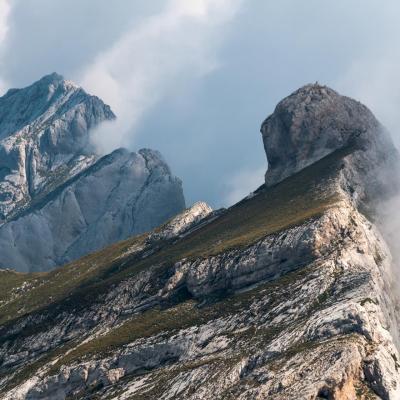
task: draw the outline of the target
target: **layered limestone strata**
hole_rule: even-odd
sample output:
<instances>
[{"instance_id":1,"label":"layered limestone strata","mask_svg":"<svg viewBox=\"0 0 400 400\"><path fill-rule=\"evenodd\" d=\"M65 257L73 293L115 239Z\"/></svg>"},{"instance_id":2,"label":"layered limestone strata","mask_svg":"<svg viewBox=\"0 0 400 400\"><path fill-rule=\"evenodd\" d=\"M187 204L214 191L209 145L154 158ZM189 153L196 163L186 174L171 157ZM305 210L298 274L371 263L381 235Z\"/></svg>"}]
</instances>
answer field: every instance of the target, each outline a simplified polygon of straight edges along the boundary
<instances>
[{"instance_id":1,"label":"layered limestone strata","mask_svg":"<svg viewBox=\"0 0 400 400\"><path fill-rule=\"evenodd\" d=\"M398 167L397 154L381 127L374 138L346 142L279 182L260 188L254 194L227 210L212 213L206 205L198 204L150 234L132 238L43 276L19 276L4 270L6 295L0 296L0 388L2 399L68 399L72 398L125 399L308 399L332 399L337 400L374 399L397 400L400 396L399 354L397 349L398 307L390 249L365 210L375 210L379 186L385 199L391 192L390 180L381 179L378 187L377 177ZM319 86L301 88L316 102L324 102L331 92ZM391 158L378 158L389 148ZM354 130L353 122L345 126ZM312 126L314 121L300 123Z\"/></svg>"},{"instance_id":2,"label":"layered limestone strata","mask_svg":"<svg viewBox=\"0 0 400 400\"><path fill-rule=\"evenodd\" d=\"M399 395L398 353L390 333L394 327L394 302L390 295L390 254L376 228L343 199L318 219L264 238L243 251L234 250L203 259L176 263L166 279L161 279L157 267L144 271L112 288L91 307L85 308L75 315L64 313L54 320L51 329L24 338L19 336L18 330L30 325L29 316L19 328L13 327L15 339L2 345L4 367L13 368L37 357L39 352L61 347L68 338L76 344L43 366L28 379L4 395L6 399L64 399L68 396L85 396L95 387L98 398L174 398L207 399L228 397L241 399L256 398L298 399L321 398L346 399L367 398L397 399ZM139 336L128 343L108 348L106 344L118 339L125 330ZM167 304L182 291L189 293L188 299L164 310L158 310L157 305ZM225 290L233 296L198 307L197 303Z\"/></svg>"}]
</instances>

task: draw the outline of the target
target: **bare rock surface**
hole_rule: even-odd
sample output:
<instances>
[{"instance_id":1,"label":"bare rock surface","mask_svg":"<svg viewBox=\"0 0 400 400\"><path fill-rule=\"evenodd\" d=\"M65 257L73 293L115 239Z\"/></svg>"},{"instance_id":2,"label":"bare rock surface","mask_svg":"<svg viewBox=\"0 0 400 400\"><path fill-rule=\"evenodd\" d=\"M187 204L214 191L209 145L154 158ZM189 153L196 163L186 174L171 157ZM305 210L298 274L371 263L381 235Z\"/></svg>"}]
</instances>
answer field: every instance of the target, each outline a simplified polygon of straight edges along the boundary
<instances>
[{"instance_id":1,"label":"bare rock surface","mask_svg":"<svg viewBox=\"0 0 400 400\"><path fill-rule=\"evenodd\" d=\"M0 295L0 397L8 400L79 399L190 399L357 400L396 400L400 398L400 357L398 349L399 307L391 252L378 228L361 210L376 198L367 198L366 183L373 182L373 171L380 175L390 166L397 168L397 154L380 126L375 124L377 138L373 148L368 140L361 147L338 142L327 154L311 158L304 168L299 165L281 182L262 188L229 209L215 214L204 203L196 204L151 233L131 238L55 271L40 276L2 271L5 293ZM374 130L361 117L354 115L343 128ZM370 156L387 150L391 149L391 159L380 160L377 156L369 166L363 164ZM323 118L332 119L331 110L340 109L344 104L333 104ZM381 196L390 195L389 188L384 181ZM321 121L322 131L332 125ZM344 101L337 94L336 103Z\"/></svg>"},{"instance_id":2,"label":"bare rock surface","mask_svg":"<svg viewBox=\"0 0 400 400\"><path fill-rule=\"evenodd\" d=\"M280 102L272 115L263 122L261 129L264 145L268 160L268 169L265 176L265 181L268 186L275 184L337 150L346 147L364 150L353 155L360 159L352 160L351 167L355 173L363 175L357 179L368 179L373 185L374 194L379 192L380 181L382 177L377 166L387 160L386 167L391 164L398 163L398 157L388 133L367 107L355 100L339 94L326 86L322 86L317 83L304 86ZM362 186L368 186L365 181Z\"/></svg>"},{"instance_id":3,"label":"bare rock surface","mask_svg":"<svg viewBox=\"0 0 400 400\"><path fill-rule=\"evenodd\" d=\"M10 90L0 100L0 268L14 268L20 271L43 271L48 270L132 235L148 231L164 222L185 208L185 203L180 180L172 175L168 166L157 151L143 149L135 154L121 148L101 158L94 150L90 138L91 129L104 121L116 118L110 108L97 97L89 95L81 88L57 74L50 74L27 88Z\"/></svg>"},{"instance_id":4,"label":"bare rock surface","mask_svg":"<svg viewBox=\"0 0 400 400\"><path fill-rule=\"evenodd\" d=\"M213 210L207 203L203 202L197 202L192 206L184 211L173 218L164 225L158 229L149 236L149 240L154 241L163 240L167 240L175 237L185 233L193 228L197 227L201 221L203 221L212 214Z\"/></svg>"}]
</instances>

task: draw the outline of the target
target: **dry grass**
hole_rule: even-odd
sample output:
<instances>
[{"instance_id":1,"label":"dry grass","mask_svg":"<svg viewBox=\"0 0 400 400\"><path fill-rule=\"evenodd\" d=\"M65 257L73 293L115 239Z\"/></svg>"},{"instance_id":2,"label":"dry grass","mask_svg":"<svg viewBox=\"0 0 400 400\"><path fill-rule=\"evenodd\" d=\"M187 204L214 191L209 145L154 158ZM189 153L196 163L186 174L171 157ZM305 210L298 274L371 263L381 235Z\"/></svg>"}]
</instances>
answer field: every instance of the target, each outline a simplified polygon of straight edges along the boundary
<instances>
[{"instance_id":1,"label":"dry grass","mask_svg":"<svg viewBox=\"0 0 400 400\"><path fill-rule=\"evenodd\" d=\"M245 247L266 236L299 224L321 215L339 200L333 184L342 158L347 153L342 150L336 152L271 188L261 187L253 198L244 200L229 209L217 219L176 242L158 243L158 247L154 253L144 258L128 255L121 257L131 246L143 243L145 235L135 237L113 245L54 271L35 275L8 273L1 283L3 296L7 298L11 290L26 280L33 282L33 287L20 295L14 300L0 307L0 323L8 323L24 314L51 308L67 308L86 307L102 293L106 292L110 286L149 267L169 265L183 258L193 259L221 253L233 248Z\"/></svg>"}]
</instances>

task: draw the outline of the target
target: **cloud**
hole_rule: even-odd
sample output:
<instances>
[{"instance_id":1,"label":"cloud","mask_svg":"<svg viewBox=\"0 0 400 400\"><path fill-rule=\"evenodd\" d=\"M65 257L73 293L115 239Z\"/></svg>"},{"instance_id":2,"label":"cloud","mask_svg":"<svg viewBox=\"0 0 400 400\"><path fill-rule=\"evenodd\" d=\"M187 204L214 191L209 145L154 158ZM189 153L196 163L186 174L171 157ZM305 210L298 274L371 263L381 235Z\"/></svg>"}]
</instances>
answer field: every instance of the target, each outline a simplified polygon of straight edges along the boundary
<instances>
[{"instance_id":1,"label":"cloud","mask_svg":"<svg viewBox=\"0 0 400 400\"><path fill-rule=\"evenodd\" d=\"M4 49L4 44L7 34L9 28L8 23L9 16L11 7L8 0L0 0L0 68L4 63L4 55L3 57ZM0 96L6 91L7 85L2 76L0 76Z\"/></svg>"},{"instance_id":2,"label":"cloud","mask_svg":"<svg viewBox=\"0 0 400 400\"><path fill-rule=\"evenodd\" d=\"M400 122L400 81L399 77L400 63L400 54L395 54L388 52L373 60L359 59L355 60L343 77L338 80L337 86L339 90L352 96L367 105L373 112L386 126L392 134L398 146L400 142L400 134L399 130Z\"/></svg>"},{"instance_id":3,"label":"cloud","mask_svg":"<svg viewBox=\"0 0 400 400\"><path fill-rule=\"evenodd\" d=\"M264 176L266 169L266 165L253 169L244 169L234 175L227 181L226 185L228 189L228 193L225 197L224 206L229 206L236 203L248 195L255 190L264 183Z\"/></svg>"},{"instance_id":4,"label":"cloud","mask_svg":"<svg viewBox=\"0 0 400 400\"><path fill-rule=\"evenodd\" d=\"M5 40L7 32L8 32L8 18L10 11L10 5L8 0L0 0L0 43L1 43Z\"/></svg>"},{"instance_id":5,"label":"cloud","mask_svg":"<svg viewBox=\"0 0 400 400\"><path fill-rule=\"evenodd\" d=\"M182 178L188 203L203 199L216 206L223 204L239 171L255 170L266 161L259 130L260 124L273 110L277 102L302 85L317 80L364 102L391 131L397 133L400 85L397 73L400 69L400 52L396 41L400 33L398 21L400 3L396 0L387 0L384 7L378 1L342 0L334 2L284 0L276 1L211 0L207 1L187 0L116 1L110 6L110 0L7 0L11 8L7 23L8 28L4 57L0 54L0 76L13 87L28 85L45 74L56 71L84 86L90 92L110 103L119 117L119 126L102 127L101 144L105 150L122 145L132 149L148 147L160 150L176 175ZM0 8L6 2L0 0Z\"/></svg>"},{"instance_id":6,"label":"cloud","mask_svg":"<svg viewBox=\"0 0 400 400\"><path fill-rule=\"evenodd\" d=\"M72 80L76 80L77 72L96 57L99 53L109 48L128 30L144 17L158 11L165 0L137 1L117 1L110 5L110 0L8 0L11 7L11 12L8 20L7 47L5 54L6 62L0 72L13 87L20 87L28 85L42 76L51 72L55 71Z\"/></svg>"},{"instance_id":7,"label":"cloud","mask_svg":"<svg viewBox=\"0 0 400 400\"><path fill-rule=\"evenodd\" d=\"M100 151L108 151L132 141L137 124L147 111L168 93L173 96L174 87L202 77L218 67L218 58L216 52L224 37L223 26L234 16L240 4L238 0L170 0L161 12L146 18L126 33L111 47L97 56L94 62L84 68L79 81L87 90L99 96L112 107L118 117L117 123L103 125L92 135Z\"/></svg>"},{"instance_id":8,"label":"cloud","mask_svg":"<svg viewBox=\"0 0 400 400\"><path fill-rule=\"evenodd\" d=\"M398 40L400 29L397 18L400 7L397 1L390 0L383 8L377 3L367 8L374 11L374 29L363 31L364 41L354 52L342 74L336 80L334 84L338 90L351 96L367 105L371 110L390 131L398 145L400 144L400 115L398 111L400 107L400 79L399 75L400 65L400 53L398 45ZM372 20L372 18L365 18L365 21Z\"/></svg>"}]
</instances>

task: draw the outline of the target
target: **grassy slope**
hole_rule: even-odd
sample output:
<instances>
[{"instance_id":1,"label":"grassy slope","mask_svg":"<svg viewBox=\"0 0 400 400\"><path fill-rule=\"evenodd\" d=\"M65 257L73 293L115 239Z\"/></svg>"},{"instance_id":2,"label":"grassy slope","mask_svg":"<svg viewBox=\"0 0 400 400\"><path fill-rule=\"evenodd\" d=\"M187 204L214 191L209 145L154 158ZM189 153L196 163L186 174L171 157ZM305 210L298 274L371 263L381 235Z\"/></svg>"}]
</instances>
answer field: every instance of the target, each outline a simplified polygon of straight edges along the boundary
<instances>
[{"instance_id":1,"label":"grassy slope","mask_svg":"<svg viewBox=\"0 0 400 400\"><path fill-rule=\"evenodd\" d=\"M270 300L265 306L265 312L280 302L282 298L289 296L294 282L306 282L312 278L312 271L316 266L312 266L289 273L276 281L266 283L250 290L207 305L201 308L197 307L196 301L188 300L166 309L155 308L135 316L107 333L103 335L81 344L74 341L68 342L62 346L47 353L32 364L27 364L16 373L6 387L9 389L36 374L38 370L46 364L54 363L46 374L50 375L57 372L61 366L94 358L101 358L109 355L114 351L140 338L147 338L161 333L167 336L176 334L179 330L206 323L217 318L225 318L248 309L252 302L263 297L268 291ZM258 337L267 342L280 333L284 326L278 326L266 330ZM236 334L245 336L254 334L254 327L250 326L248 331ZM229 333L235 336L236 332Z\"/></svg>"},{"instance_id":2,"label":"grassy slope","mask_svg":"<svg viewBox=\"0 0 400 400\"><path fill-rule=\"evenodd\" d=\"M35 274L19 274L8 272L0 287L3 299L10 298L11 292L25 281L29 282L32 288L19 294L12 300L0 305L0 323L5 323L31 312L56 305L64 305L69 308L87 304L110 285L153 265L166 265L184 258L204 257L234 248L247 246L265 236L298 224L320 215L338 201L338 195L330 187L330 183L337 174L340 161L347 152L342 150L336 152L271 188L260 188L254 197L242 201L229 209L216 220L174 243L165 243L153 254L145 258L130 255L122 256L130 247L143 243L145 235L135 237L108 247L101 251L90 255L59 269L47 273Z\"/></svg>"},{"instance_id":3,"label":"grassy slope","mask_svg":"<svg viewBox=\"0 0 400 400\"><path fill-rule=\"evenodd\" d=\"M253 289L227 297L219 301L211 303L199 308L195 300L187 300L167 309L154 308L137 315L105 334L79 345L66 355L60 358L52 367L53 372L63 365L82 360L88 357L100 358L111 354L111 352L140 338L148 338L161 333L168 336L195 325L201 325L218 318L228 317L248 309L254 301L265 296L265 292L269 292L270 302L265 307L269 309L280 302L283 296L289 296L288 289L293 282L306 282L310 280L311 272L315 266L311 266L290 273L272 282L265 283ZM280 333L280 329L269 334Z\"/></svg>"}]
</instances>

